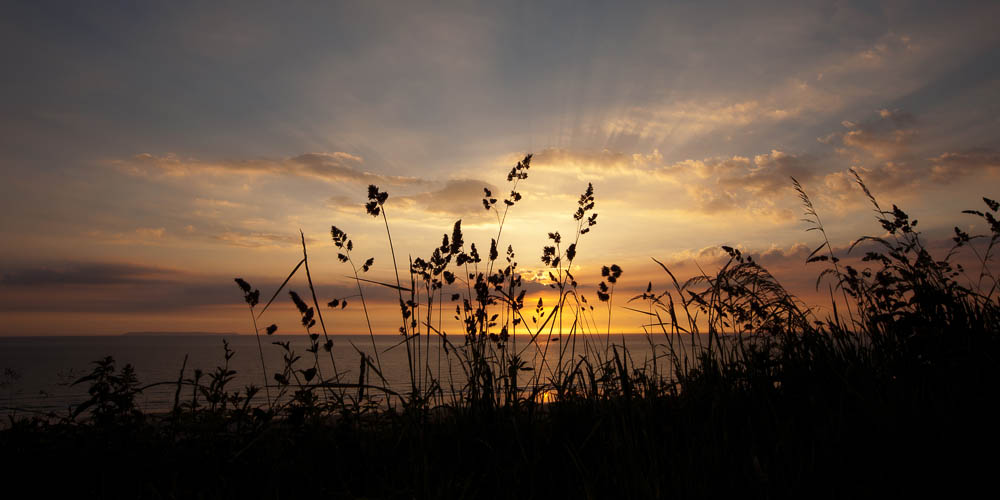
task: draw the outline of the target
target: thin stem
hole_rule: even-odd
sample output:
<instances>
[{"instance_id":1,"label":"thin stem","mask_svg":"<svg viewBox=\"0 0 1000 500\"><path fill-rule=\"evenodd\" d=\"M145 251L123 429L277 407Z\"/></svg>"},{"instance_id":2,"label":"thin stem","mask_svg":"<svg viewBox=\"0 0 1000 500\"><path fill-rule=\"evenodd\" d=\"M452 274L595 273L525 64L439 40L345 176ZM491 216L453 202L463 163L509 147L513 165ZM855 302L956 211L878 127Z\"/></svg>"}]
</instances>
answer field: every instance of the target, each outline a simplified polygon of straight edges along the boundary
<instances>
[{"instance_id":1,"label":"thin stem","mask_svg":"<svg viewBox=\"0 0 1000 500\"><path fill-rule=\"evenodd\" d=\"M333 355L332 342L329 338L323 317L321 308L318 303L308 264L308 257L304 238L304 234L300 228L300 234L303 251L303 261L309 287L316 311L319 318L325 341L330 342L331 348L328 352L330 357L334 373L335 380L339 382L339 372ZM318 361L318 352L313 354L317 359L317 370L319 370ZM320 376L322 380L321 372Z\"/></svg>"},{"instance_id":2,"label":"thin stem","mask_svg":"<svg viewBox=\"0 0 1000 500\"><path fill-rule=\"evenodd\" d=\"M404 313L405 304L402 297L402 290L394 248L387 220L386 211L384 205L379 204L380 210L385 226L389 243L397 285L397 290L402 319L402 331L405 341L407 353L407 358L412 391L411 394L416 393L416 386L411 349L407 325L407 319Z\"/></svg>"},{"instance_id":3,"label":"thin stem","mask_svg":"<svg viewBox=\"0 0 1000 500\"><path fill-rule=\"evenodd\" d=\"M370 338L375 356L376 362L380 373L382 373L382 367L380 363L380 359L374 337L373 331L362 288L360 284L361 283L359 275L348 250L347 254L348 260L354 273L359 293L360 300L361 300L366 320L366 324L370 334Z\"/></svg>"},{"instance_id":4,"label":"thin stem","mask_svg":"<svg viewBox=\"0 0 1000 500\"><path fill-rule=\"evenodd\" d=\"M269 408L273 409L268 387L268 372L266 368L264 358L261 341L260 342L259 328L257 327L256 318L253 311L253 306L250 306L249 310L257 341L264 380L264 386Z\"/></svg>"}]
</instances>

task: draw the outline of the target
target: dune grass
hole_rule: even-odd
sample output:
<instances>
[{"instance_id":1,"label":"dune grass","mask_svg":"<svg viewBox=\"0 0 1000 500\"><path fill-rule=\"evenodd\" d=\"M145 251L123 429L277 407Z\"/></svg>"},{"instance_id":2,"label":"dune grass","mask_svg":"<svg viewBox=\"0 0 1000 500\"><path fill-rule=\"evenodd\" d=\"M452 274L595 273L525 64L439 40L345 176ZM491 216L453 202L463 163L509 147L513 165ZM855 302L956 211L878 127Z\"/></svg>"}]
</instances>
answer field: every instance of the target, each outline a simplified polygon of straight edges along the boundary
<instances>
[{"instance_id":1,"label":"dune grass","mask_svg":"<svg viewBox=\"0 0 1000 500\"><path fill-rule=\"evenodd\" d=\"M64 417L13 419L0 436L6 471L27 478L55 457L68 466L59 471L81 496L202 497L284 497L309 494L340 497L501 498L692 498L731 494L746 497L846 497L938 491L951 496L986 482L990 465L977 454L998 449L993 407L1000 315L993 253L1000 236L997 202L984 198L985 209L965 211L989 231L975 236L956 228L951 252L933 257L909 216L896 206L885 210L855 173L884 234L859 238L850 248L862 258L848 262L838 256L804 187L793 179L809 225L821 238L807 263L819 267L817 287L828 291L830 313L821 316L793 296L758 262L727 246L728 262L715 272L682 279L657 260L668 286L623 299L615 296L615 285L626 270L608 263L590 301L571 269L597 219L593 186L586 186L572 215L573 234L550 233L541 255L557 298L548 304L528 299L514 249L503 243L505 221L522 197L518 190L530 171L530 154L509 171L510 194L504 198L484 189L483 207L497 218L497 232L483 251L465 240L460 220L425 257L397 266L385 193L371 185L366 211L384 225L395 271L393 284L364 278L374 261L356 266L348 233L332 226L331 239L357 283L358 296L329 300L326 307L342 309L358 298L372 337L372 352L340 345L326 332L302 237L303 257L259 312L260 291L238 278L258 339L274 334L278 325L256 326L296 273L305 271L309 294L289 291L310 342L304 358L286 342L273 342L284 354L284 367L268 373L260 343L261 367L271 377L259 386L232 392L228 345L223 365L207 375L181 370L176 385L175 405L168 415L145 415L136 408L134 396L143 390L130 366L116 371L113 359L103 359L81 383L90 384L90 398ZM408 378L405 389L390 386L384 376L363 292L372 287L392 288L399 298L400 348L406 349ZM611 333L610 314L619 305L644 314L652 352L668 363L636 362ZM346 347L357 351L358 369L322 374L318 357ZM979 269L967 269L954 263L959 252L970 252ZM594 307L607 307L608 324L596 320Z\"/></svg>"}]
</instances>

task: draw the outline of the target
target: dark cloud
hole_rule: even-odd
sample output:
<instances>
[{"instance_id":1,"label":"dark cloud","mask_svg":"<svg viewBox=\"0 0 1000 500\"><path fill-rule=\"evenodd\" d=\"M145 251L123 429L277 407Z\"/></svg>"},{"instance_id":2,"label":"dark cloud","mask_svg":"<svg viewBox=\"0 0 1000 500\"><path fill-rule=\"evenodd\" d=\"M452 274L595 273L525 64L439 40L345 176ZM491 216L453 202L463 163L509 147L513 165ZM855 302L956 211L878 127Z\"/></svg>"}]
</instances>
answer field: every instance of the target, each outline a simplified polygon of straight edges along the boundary
<instances>
[{"instance_id":1,"label":"dark cloud","mask_svg":"<svg viewBox=\"0 0 1000 500\"><path fill-rule=\"evenodd\" d=\"M494 196L501 199L509 193L502 192L493 184L478 180L470 179L448 180L441 189L399 198L406 202L415 204L425 211L428 212L460 217L481 215L485 212L482 202L484 195L484 188L489 188Z\"/></svg>"},{"instance_id":2,"label":"dark cloud","mask_svg":"<svg viewBox=\"0 0 1000 500\"><path fill-rule=\"evenodd\" d=\"M178 276L177 272L163 268L123 263L72 263L54 267L41 267L18 269L5 272L0 279L0 285L11 286L82 285L137 284L144 284L163 280L165 277Z\"/></svg>"},{"instance_id":3,"label":"dark cloud","mask_svg":"<svg viewBox=\"0 0 1000 500\"><path fill-rule=\"evenodd\" d=\"M835 146L840 153L849 156L855 169L869 188L878 192L898 192L931 185L941 185L951 183L963 178L997 172L1000 168L1000 153L996 149L984 148L973 149L957 152L945 152L929 158L921 157L920 131L917 118L905 111L881 109L877 116L858 123L845 121L846 132L830 134L819 141ZM846 170L829 174L824 179L826 187L833 197L843 198L853 193L856 186L854 177Z\"/></svg>"},{"instance_id":4,"label":"dark cloud","mask_svg":"<svg viewBox=\"0 0 1000 500\"><path fill-rule=\"evenodd\" d=\"M967 176L980 174L988 172L993 173L1000 171L1000 151L992 149L978 149L964 152L953 153L947 152L930 159L931 165L931 179L935 182L948 183Z\"/></svg>"},{"instance_id":5,"label":"dark cloud","mask_svg":"<svg viewBox=\"0 0 1000 500\"><path fill-rule=\"evenodd\" d=\"M878 159L896 159L908 153L918 134L917 122L914 116L906 111L881 109L876 116L859 122L843 121L842 126L847 130L843 132L835 132L819 139L820 142L833 145L842 153L850 154L864 153Z\"/></svg>"},{"instance_id":6,"label":"dark cloud","mask_svg":"<svg viewBox=\"0 0 1000 500\"><path fill-rule=\"evenodd\" d=\"M311 176L330 181L351 181L363 184L380 183L386 183L398 185L425 184L426 181L411 177L382 175L359 170L362 158L344 153L307 153L292 158L284 162L288 171L302 175Z\"/></svg>"},{"instance_id":7,"label":"dark cloud","mask_svg":"<svg viewBox=\"0 0 1000 500\"><path fill-rule=\"evenodd\" d=\"M412 177L384 175L362 170L363 158L343 152L333 153L308 153L285 159L276 160L268 159L253 159L212 161L193 158L181 158L172 154L158 156L147 153L140 154L126 160L120 160L113 162L115 166L132 175L160 178L179 178L203 175L248 174L313 178L333 183L350 182L361 184L422 185L427 181Z\"/></svg>"},{"instance_id":8,"label":"dark cloud","mask_svg":"<svg viewBox=\"0 0 1000 500\"><path fill-rule=\"evenodd\" d=\"M910 113L898 110L891 111L884 109L879 111L879 118L858 123L844 122L843 124L848 130L842 136L842 141L845 146L865 151L877 158L894 158L904 154L913 143L917 135L916 121Z\"/></svg>"},{"instance_id":9,"label":"dark cloud","mask_svg":"<svg viewBox=\"0 0 1000 500\"><path fill-rule=\"evenodd\" d=\"M178 270L122 263L71 263L58 266L27 267L6 272L0 282L0 311L13 312L149 313L164 313L188 311L205 307L242 305L243 301L242 293L230 277L218 275L198 275ZM358 293L354 283L332 285L317 284L316 291L322 305L334 298L352 297ZM372 303L397 303L398 297L394 290L376 285L364 285L366 298ZM262 301L267 301L281 283L279 279L248 279L252 285L261 289ZM287 303L287 290L307 290L298 275L276 299L279 304Z\"/></svg>"},{"instance_id":10,"label":"dark cloud","mask_svg":"<svg viewBox=\"0 0 1000 500\"><path fill-rule=\"evenodd\" d=\"M847 131L831 133L818 141L833 146L840 155L848 157L853 169L858 173L869 188L877 192L895 192L912 188L923 180L926 175L926 163L915 155L919 136L918 121L911 113L901 110L880 109L875 116L859 122L845 121L841 124ZM845 168L841 171L828 174L824 179L826 191L824 195L841 203L854 198L856 186L854 176Z\"/></svg>"}]
</instances>

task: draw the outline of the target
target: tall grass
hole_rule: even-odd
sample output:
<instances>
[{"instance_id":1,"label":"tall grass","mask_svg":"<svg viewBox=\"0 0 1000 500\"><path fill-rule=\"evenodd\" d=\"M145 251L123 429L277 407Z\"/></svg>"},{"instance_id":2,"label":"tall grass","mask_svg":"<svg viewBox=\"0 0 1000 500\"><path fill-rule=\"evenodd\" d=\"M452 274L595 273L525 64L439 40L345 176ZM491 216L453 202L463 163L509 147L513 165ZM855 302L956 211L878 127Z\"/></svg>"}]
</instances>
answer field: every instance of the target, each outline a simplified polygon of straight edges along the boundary
<instances>
[{"instance_id":1,"label":"tall grass","mask_svg":"<svg viewBox=\"0 0 1000 500\"><path fill-rule=\"evenodd\" d=\"M972 439L988 442L996 437L981 412L992 404L1000 310L993 254L1000 238L999 203L984 197L985 209L965 211L984 223L989 232L973 236L956 227L951 250L935 258L911 218L896 206L885 210L855 171L854 176L884 235L859 237L844 255L835 249L804 186L792 178L809 227L821 240L806 262L820 267L816 288L825 287L831 305L825 314L808 306L786 290L762 265L736 248L722 247L729 259L716 271L682 279L656 258L667 286L657 291L652 283L619 307L642 314L651 357L637 361L611 329L616 284L625 271L617 265L603 266L592 303L574 274L577 253L597 223L595 188L586 185L572 214L571 236L549 231L541 255L555 299L529 299L515 250L502 244L505 224L518 202L532 163L529 154L509 171L510 195L501 198L485 188L482 206L496 217L498 228L483 252L465 237L460 219L427 254L399 269L386 212L391 196L371 185L366 212L383 220L393 261L395 284L360 277L375 265L371 258L356 266L348 233L333 225L330 233L340 261L350 266L371 339L371 353L352 345L359 357L357 374L320 372L319 349L336 349L319 316L324 344L313 330L320 309L302 237L303 257L258 313L259 292L238 278L258 334L257 322L300 269L305 269L312 305L290 290L310 343L311 367L285 342L274 342L283 353L284 366L264 382L266 407L254 403L258 387L231 392L230 349L225 347L225 364L205 378L203 373L142 387L129 367L117 373L112 359L101 360L88 378L91 398L61 420L69 429L137 426L175 443L209 429L232 463L262 467L278 455L316 474L331 474L281 446L293 441L306 459L337 463L334 484L288 486L279 492L322 491L344 495L487 496L505 497L568 496L684 497L739 493L755 497L853 495L934 470L956 473L940 456L977 471L968 457L953 458ZM383 373L365 295L371 286L395 290L400 308L399 344L408 356L406 389L390 385ZM162 426L141 427L151 418L137 411L133 397L147 387L176 383L179 401ZM966 269L955 260L965 251L977 269ZM334 298L326 307L344 309L348 298ZM190 401L181 402L181 388L190 389ZM287 475L294 469L278 464L274 469ZM606 322L594 314L604 304Z\"/></svg>"}]
</instances>

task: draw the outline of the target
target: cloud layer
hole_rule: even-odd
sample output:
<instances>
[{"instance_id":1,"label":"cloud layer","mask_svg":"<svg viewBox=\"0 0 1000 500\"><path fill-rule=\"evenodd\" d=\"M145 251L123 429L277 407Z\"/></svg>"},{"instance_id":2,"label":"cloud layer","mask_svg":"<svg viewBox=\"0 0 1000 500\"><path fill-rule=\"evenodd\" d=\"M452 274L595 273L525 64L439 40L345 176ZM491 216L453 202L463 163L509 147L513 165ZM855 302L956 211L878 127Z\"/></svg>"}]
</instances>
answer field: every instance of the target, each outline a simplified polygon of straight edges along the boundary
<instances>
[{"instance_id":1,"label":"cloud layer","mask_svg":"<svg viewBox=\"0 0 1000 500\"><path fill-rule=\"evenodd\" d=\"M0 18L0 54L16 75L0 80L0 236L12 244L0 246L4 311L17 319L16 331L42 332L42 311L62 311L67 322L117 310L166 322L209 308L227 319L231 277L252 270L261 282L279 280L301 257L301 229L318 273L335 288L347 284L328 238L331 224L349 231L359 252L376 258L375 275L392 275L385 225L365 214L366 187L373 183L391 194L386 209L398 260L427 253L458 218L481 250L497 235L496 219L480 203L484 186L504 197L506 172L527 153L535 153L528 179L517 187L524 197L506 219L502 241L515 246L524 269L539 271L538 249L549 231L574 232L573 214L580 193L592 182L600 222L581 244L581 276L595 266L740 244L797 259L803 229L792 177L803 183L840 247L872 218L848 168L857 171L876 195L911 211L931 230L941 230L965 200L991 195L1000 175L1000 67L997 63L999 4L986 2L799 2L776 5L709 1L648 3L624 9L612 4L511 3L450 5L327 3L294 6L149 4L114 11L67 4L57 17L41 2L16 2Z\"/></svg>"},{"instance_id":2,"label":"cloud layer","mask_svg":"<svg viewBox=\"0 0 1000 500\"><path fill-rule=\"evenodd\" d=\"M184 159L172 154L157 156L147 153L138 154L127 160L119 160L112 162L115 166L130 174L139 176L175 178L187 178L201 176L216 176L230 174L303 177L332 183L349 182L365 184L416 185L424 184L423 180L411 177L377 174L362 170L363 158L342 152L332 153L307 153L281 160L257 159L218 161L207 161L195 159Z\"/></svg>"}]
</instances>

